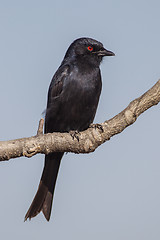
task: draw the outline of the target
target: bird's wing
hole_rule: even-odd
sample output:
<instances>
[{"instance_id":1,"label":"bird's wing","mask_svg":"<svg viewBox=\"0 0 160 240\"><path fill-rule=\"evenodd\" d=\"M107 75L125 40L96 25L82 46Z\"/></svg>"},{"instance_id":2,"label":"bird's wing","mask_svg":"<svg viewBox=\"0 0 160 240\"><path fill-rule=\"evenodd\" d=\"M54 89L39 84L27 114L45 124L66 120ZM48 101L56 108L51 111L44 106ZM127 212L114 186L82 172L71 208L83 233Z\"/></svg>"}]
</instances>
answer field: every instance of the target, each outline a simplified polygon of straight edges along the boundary
<instances>
[{"instance_id":1,"label":"bird's wing","mask_svg":"<svg viewBox=\"0 0 160 240\"><path fill-rule=\"evenodd\" d=\"M69 73L69 65L63 65L65 66L61 66L57 71L53 77L50 85L48 96L48 98L52 98L50 99L47 100L54 100L52 99L59 97L63 89L63 85L66 78L68 77Z\"/></svg>"},{"instance_id":2,"label":"bird's wing","mask_svg":"<svg viewBox=\"0 0 160 240\"><path fill-rule=\"evenodd\" d=\"M48 100L45 118L45 133L52 132L58 130L57 127L57 125L53 123L57 117L58 112L60 108L61 102L61 97L64 87L64 83L67 79L68 78L70 73L70 69L69 65L61 65L53 77L49 88L48 96Z\"/></svg>"}]
</instances>

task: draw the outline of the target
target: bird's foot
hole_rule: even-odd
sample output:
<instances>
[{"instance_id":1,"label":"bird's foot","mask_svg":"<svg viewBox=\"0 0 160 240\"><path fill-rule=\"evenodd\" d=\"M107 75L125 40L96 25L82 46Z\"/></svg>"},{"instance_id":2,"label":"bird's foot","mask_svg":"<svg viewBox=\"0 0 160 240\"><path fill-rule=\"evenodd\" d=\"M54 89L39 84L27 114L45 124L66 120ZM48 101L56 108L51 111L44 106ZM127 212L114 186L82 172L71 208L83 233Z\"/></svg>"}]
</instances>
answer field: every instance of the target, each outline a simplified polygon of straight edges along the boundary
<instances>
[{"instance_id":1,"label":"bird's foot","mask_svg":"<svg viewBox=\"0 0 160 240\"><path fill-rule=\"evenodd\" d=\"M90 124L89 128L94 128L96 130L97 129L101 131L102 132L104 132L103 127L101 124Z\"/></svg>"},{"instance_id":2,"label":"bird's foot","mask_svg":"<svg viewBox=\"0 0 160 240\"><path fill-rule=\"evenodd\" d=\"M77 139L78 143L79 141L79 136L77 135L80 135L80 132L76 130L77 131L69 131L70 134L73 140L76 139Z\"/></svg>"}]
</instances>

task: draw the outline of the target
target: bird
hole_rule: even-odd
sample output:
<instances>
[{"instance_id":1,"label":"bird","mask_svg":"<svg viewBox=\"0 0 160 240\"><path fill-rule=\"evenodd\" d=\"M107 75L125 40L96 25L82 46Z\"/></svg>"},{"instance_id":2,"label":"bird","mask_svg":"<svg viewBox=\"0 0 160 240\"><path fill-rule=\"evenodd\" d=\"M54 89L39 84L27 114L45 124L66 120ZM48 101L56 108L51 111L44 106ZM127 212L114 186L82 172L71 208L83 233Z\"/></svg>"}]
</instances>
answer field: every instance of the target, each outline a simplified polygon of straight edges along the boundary
<instances>
[{"instance_id":1,"label":"bird","mask_svg":"<svg viewBox=\"0 0 160 240\"><path fill-rule=\"evenodd\" d=\"M82 37L73 41L66 52L63 60L57 71L55 73L51 81L48 92L48 98L46 112L45 116L44 133L61 132L70 132L74 131L80 132L87 129L93 121L95 116L102 88L102 84L100 68L100 64L104 56L114 56L114 53L104 48L102 43L94 39L86 37ZM64 154L63 152L54 152L45 155L44 167L38 189L30 207L25 216L25 221L34 217L42 211L47 221L49 221L51 213L54 192L61 160Z\"/></svg>"}]
</instances>

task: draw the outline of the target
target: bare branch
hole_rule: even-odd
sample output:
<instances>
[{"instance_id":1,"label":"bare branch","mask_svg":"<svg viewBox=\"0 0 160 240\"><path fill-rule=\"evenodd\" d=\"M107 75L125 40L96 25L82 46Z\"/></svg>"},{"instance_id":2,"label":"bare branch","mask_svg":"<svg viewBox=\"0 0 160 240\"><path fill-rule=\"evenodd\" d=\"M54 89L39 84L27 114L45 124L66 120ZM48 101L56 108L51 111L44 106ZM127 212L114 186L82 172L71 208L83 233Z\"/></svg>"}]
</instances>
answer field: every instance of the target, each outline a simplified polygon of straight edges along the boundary
<instances>
[{"instance_id":1,"label":"bare branch","mask_svg":"<svg viewBox=\"0 0 160 240\"><path fill-rule=\"evenodd\" d=\"M23 156L30 157L38 153L48 154L49 153L58 151L59 152L89 153L94 151L96 148L116 134L120 133L127 127L135 122L138 116L151 107L159 103L160 101L160 79L154 86L141 96L133 101L121 112L111 119L101 124L95 125L94 124L85 131L81 132L78 136L78 140L73 138L70 133L59 133L43 134L43 128L44 120L40 120L37 135L32 137L0 142L0 161L8 160L12 158L15 158Z\"/></svg>"}]
</instances>

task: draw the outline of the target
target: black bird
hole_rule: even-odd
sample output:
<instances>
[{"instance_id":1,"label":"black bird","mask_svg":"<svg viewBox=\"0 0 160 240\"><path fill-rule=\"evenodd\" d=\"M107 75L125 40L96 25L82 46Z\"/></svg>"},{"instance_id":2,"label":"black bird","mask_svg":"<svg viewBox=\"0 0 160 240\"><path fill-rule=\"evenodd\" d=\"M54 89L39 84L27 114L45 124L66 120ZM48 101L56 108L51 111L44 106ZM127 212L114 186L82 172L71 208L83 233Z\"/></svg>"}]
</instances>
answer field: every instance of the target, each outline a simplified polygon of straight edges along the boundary
<instances>
[{"instance_id":1,"label":"black bird","mask_svg":"<svg viewBox=\"0 0 160 240\"><path fill-rule=\"evenodd\" d=\"M45 119L45 133L59 132L80 131L87 129L94 119L102 87L100 70L99 66L104 56L114 56L114 53L105 49L102 43L90 38L79 38L70 45L60 66L53 77L48 92L48 100ZM61 160L64 153L58 152L45 155L45 162L43 172L37 192L33 201L28 211L25 216L25 220L30 219L42 211L46 219L49 221L50 217L53 197L56 181Z\"/></svg>"}]
</instances>

